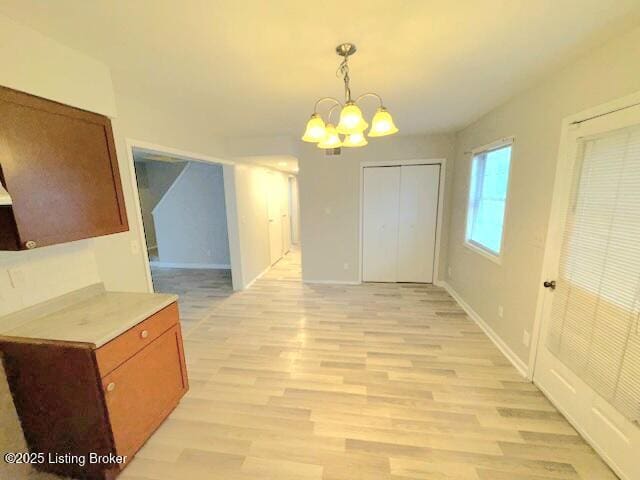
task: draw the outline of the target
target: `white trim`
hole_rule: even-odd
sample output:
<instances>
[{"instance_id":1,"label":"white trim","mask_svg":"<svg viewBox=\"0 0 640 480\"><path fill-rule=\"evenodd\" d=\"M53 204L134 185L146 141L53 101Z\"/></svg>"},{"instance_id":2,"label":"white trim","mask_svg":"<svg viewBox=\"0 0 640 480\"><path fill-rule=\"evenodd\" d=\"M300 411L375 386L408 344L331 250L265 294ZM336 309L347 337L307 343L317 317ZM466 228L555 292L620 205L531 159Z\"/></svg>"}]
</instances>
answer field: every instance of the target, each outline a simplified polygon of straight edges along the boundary
<instances>
[{"instance_id":1,"label":"white trim","mask_svg":"<svg viewBox=\"0 0 640 480\"><path fill-rule=\"evenodd\" d=\"M467 240L466 239L463 243L464 246L472 251L481 255L487 259L498 265L502 265L502 256L494 253L480 246L474 242Z\"/></svg>"},{"instance_id":2,"label":"white trim","mask_svg":"<svg viewBox=\"0 0 640 480\"><path fill-rule=\"evenodd\" d=\"M244 284L243 290L249 289L252 285L264 275L271 269L271 265L269 265L260 273L245 285Z\"/></svg>"},{"instance_id":3,"label":"white trim","mask_svg":"<svg viewBox=\"0 0 640 480\"><path fill-rule=\"evenodd\" d=\"M131 181L131 187L133 192L134 210L134 216L137 226L138 236L137 241L139 245L139 249L142 253L148 292L154 292L154 290L149 262L149 258L148 251L146 247L146 236L145 234L140 200L136 173L134 163L133 149L135 145L134 141L129 139L125 139L127 153L129 174Z\"/></svg>"},{"instance_id":4,"label":"white trim","mask_svg":"<svg viewBox=\"0 0 640 480\"><path fill-rule=\"evenodd\" d=\"M363 282L359 281L337 280L303 280L303 283L308 284L323 284L348 285L359 285Z\"/></svg>"},{"instance_id":5,"label":"white trim","mask_svg":"<svg viewBox=\"0 0 640 480\"><path fill-rule=\"evenodd\" d=\"M475 148L471 150L471 163L469 173L467 196L465 210L465 226L463 245L472 251L481 255L499 265L502 265L502 260L505 249L505 235L510 206L509 197L511 189L513 162L515 147L515 136L508 136ZM478 154L507 146L511 146L511 151L505 196L505 209L503 215L503 220L500 244L500 251L497 253L491 251L476 242L470 241L469 234L469 222L471 186L473 165L474 158Z\"/></svg>"},{"instance_id":6,"label":"white trim","mask_svg":"<svg viewBox=\"0 0 640 480\"><path fill-rule=\"evenodd\" d=\"M456 301L466 313L482 330L524 378L531 380L531 373L526 363L518 357L500 337L460 295L447 281L442 281L438 284L443 287Z\"/></svg>"},{"instance_id":7,"label":"white trim","mask_svg":"<svg viewBox=\"0 0 640 480\"><path fill-rule=\"evenodd\" d=\"M147 153L160 154L164 154L186 161L197 161L205 163L224 164L233 165L237 163L235 162L221 158L183 150L171 147L134 139L127 139L127 142L134 146L139 150L147 151Z\"/></svg>"},{"instance_id":8,"label":"white trim","mask_svg":"<svg viewBox=\"0 0 640 480\"><path fill-rule=\"evenodd\" d=\"M148 291L153 292L154 290L148 253L146 246L146 239L142 217L137 179L135 171L133 149L143 150L154 153L162 153L171 155L189 161L196 161L207 163L229 165L233 166L235 163L228 160L169 147L129 138L125 138L130 176L131 181L130 185L133 191L134 209L134 219L137 226L139 247L142 252ZM232 279L237 275L241 276L241 265L232 257L231 261ZM232 231L229 227L229 223L238 219L230 212L229 203L225 201L227 221L227 232ZM233 187L233 192L227 192L227 182L225 182L225 200L227 199L227 194L235 197L235 185L229 185ZM229 239L231 250L231 239Z\"/></svg>"},{"instance_id":9,"label":"white trim","mask_svg":"<svg viewBox=\"0 0 640 480\"><path fill-rule=\"evenodd\" d=\"M469 153L473 156L479 153L492 150L497 149L501 147L515 143L515 135L512 136L504 137L496 140L484 145L473 148Z\"/></svg>"},{"instance_id":10,"label":"white trim","mask_svg":"<svg viewBox=\"0 0 640 480\"><path fill-rule=\"evenodd\" d=\"M154 261L150 261L150 266L154 267L165 268L188 269L224 269L228 270L231 268L230 264L218 264L196 263L172 262Z\"/></svg>"},{"instance_id":11,"label":"white trim","mask_svg":"<svg viewBox=\"0 0 640 480\"><path fill-rule=\"evenodd\" d=\"M151 212L152 216L155 215L156 211L163 204L164 204L169 193L173 191L176 187L176 186L186 174L192 165L192 162L187 162L183 167L181 171L168 188L154 207Z\"/></svg>"},{"instance_id":12,"label":"white trim","mask_svg":"<svg viewBox=\"0 0 640 480\"><path fill-rule=\"evenodd\" d=\"M436 221L436 235L434 259L433 284L436 284L440 276L440 260L441 238L444 220L444 205L446 185L446 166L447 162L446 158L436 158L434 159L416 159L398 160L378 162L379 161L361 161L359 168L359 218L358 241L359 256L358 263L358 280L355 284L363 283L363 222L364 196L363 191L364 183L363 179L364 173L364 168L371 167L399 166L418 165L439 165L440 169L437 216Z\"/></svg>"}]
</instances>

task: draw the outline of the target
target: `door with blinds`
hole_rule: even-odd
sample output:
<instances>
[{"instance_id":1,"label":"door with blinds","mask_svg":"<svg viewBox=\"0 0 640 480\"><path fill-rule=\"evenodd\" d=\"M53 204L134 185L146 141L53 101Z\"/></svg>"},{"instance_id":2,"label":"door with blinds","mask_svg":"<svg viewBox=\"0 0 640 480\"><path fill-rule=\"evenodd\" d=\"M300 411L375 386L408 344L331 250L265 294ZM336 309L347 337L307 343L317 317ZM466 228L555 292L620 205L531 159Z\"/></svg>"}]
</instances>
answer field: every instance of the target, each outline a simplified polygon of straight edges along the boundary
<instances>
[{"instance_id":1,"label":"door with blinds","mask_svg":"<svg viewBox=\"0 0 640 480\"><path fill-rule=\"evenodd\" d=\"M365 167L363 175L362 243L363 253L363 280L373 282L406 282L433 283L438 206L440 169L439 164L409 165L377 167Z\"/></svg>"},{"instance_id":2,"label":"door with blinds","mask_svg":"<svg viewBox=\"0 0 640 480\"><path fill-rule=\"evenodd\" d=\"M593 445L620 477L630 479L640 479L640 356L640 106L634 106L572 125L569 130L565 160L559 167L547 256L547 265L551 265L543 309L543 332L537 354L534 380Z\"/></svg>"}]
</instances>

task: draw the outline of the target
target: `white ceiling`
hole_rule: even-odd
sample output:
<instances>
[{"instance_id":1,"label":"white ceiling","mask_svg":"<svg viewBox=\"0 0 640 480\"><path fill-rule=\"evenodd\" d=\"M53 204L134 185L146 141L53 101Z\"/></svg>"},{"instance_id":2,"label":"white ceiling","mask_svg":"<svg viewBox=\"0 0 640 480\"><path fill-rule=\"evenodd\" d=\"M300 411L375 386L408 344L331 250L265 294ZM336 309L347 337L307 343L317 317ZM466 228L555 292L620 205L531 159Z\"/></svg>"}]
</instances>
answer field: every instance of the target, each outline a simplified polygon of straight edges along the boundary
<instances>
[{"instance_id":1,"label":"white ceiling","mask_svg":"<svg viewBox=\"0 0 640 480\"><path fill-rule=\"evenodd\" d=\"M351 41L358 45L358 53L350 60L353 93L357 94L372 90L381 94L403 134L451 130L467 124L571 58L640 22L639 0L426 0L408 1L370 0L305 2L298 0L90 0L0 0L0 12L107 63L112 69L116 91L156 105L170 113L209 122L212 134L231 136L300 134L318 96L342 96L342 84L335 74L339 59L333 51L338 42Z\"/></svg>"}]
</instances>

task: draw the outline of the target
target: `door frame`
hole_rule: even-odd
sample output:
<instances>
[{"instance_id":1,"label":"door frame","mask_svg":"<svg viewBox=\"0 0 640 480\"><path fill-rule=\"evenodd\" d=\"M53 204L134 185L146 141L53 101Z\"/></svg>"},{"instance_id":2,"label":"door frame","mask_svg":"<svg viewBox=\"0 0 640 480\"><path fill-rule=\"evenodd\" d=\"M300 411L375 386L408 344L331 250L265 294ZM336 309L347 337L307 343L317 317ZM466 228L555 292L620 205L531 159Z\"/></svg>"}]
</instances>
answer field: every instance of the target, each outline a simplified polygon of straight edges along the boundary
<instances>
[{"instance_id":1,"label":"door frame","mask_svg":"<svg viewBox=\"0 0 640 480\"><path fill-rule=\"evenodd\" d=\"M598 105L568 116L563 119L561 125L561 134L556 165L556 170L550 215L547 227L547 232L544 247L543 263L540 276L534 321L532 332L532 340L528 364L528 379L533 381L536 365L537 355L543 330L543 321L544 304L548 296L548 290L543 285L549 274L554 271L554 260L557 256L557 251L561 246L555 241L562 232L563 227L560 223L564 213L560 200L570 193L572 173L568 167L573 164L567 154L571 151L570 138L573 125L602 116L640 104L640 91L630 95Z\"/></svg>"},{"instance_id":2,"label":"door frame","mask_svg":"<svg viewBox=\"0 0 640 480\"><path fill-rule=\"evenodd\" d=\"M173 156L181 159L209 164L215 164L223 166L234 166L234 162L220 158L182 150L149 142L126 138L127 164L129 171L130 184L133 194L133 220L136 226L136 235L140 250L142 254L148 291L154 292L149 259L148 255L137 180L134 163L134 149ZM231 245L233 241L231 231L237 231L237 228L232 229L238 222L237 216L229 201L225 203L232 279L235 290L237 284L242 278L239 258L231 253L234 249ZM224 178L228 175L223 167L223 174L225 192L225 200L231 193L235 199L235 191L227 192L227 186L234 186ZM129 218L131 223L131 214Z\"/></svg>"},{"instance_id":3,"label":"door frame","mask_svg":"<svg viewBox=\"0 0 640 480\"><path fill-rule=\"evenodd\" d=\"M438 201L436 223L436 235L434 259L433 285L441 286L440 277L440 258L442 226L443 226L446 171L446 158L437 158L433 159L417 159L382 161L361 161L359 167L359 216L358 239L359 256L358 275L358 283L363 283L363 222L364 200L364 169L368 167L385 167L418 165L440 165L440 172L438 190Z\"/></svg>"},{"instance_id":4,"label":"door frame","mask_svg":"<svg viewBox=\"0 0 640 480\"><path fill-rule=\"evenodd\" d=\"M556 408L560 411L576 430L580 433L616 474L622 478L626 478L607 454L593 439L590 435L587 427L577 422L570 413L566 411L544 387L535 382L535 370L538 365L540 348L545 328L545 320L544 315L546 302L552 300L552 293L542 285L544 281L553 279L549 276L557 270L556 262L559 256L562 245L566 204L563 200L571 194L574 159L571 154L576 151L573 135L578 124L632 107L640 105L640 91L632 94L582 111L564 118L561 125L561 135L557 159L555 181L547 233L536 308L531 349L529 359L529 379L535 383Z\"/></svg>"}]
</instances>

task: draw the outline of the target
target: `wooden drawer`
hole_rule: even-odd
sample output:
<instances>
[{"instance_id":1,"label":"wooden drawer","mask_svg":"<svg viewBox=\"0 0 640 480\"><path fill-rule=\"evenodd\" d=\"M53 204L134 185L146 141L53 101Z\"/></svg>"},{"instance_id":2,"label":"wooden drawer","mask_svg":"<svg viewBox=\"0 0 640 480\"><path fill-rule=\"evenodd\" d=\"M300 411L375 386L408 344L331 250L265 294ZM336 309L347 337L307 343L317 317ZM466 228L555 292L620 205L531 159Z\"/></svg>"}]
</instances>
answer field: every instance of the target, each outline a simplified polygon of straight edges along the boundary
<instances>
[{"instance_id":1,"label":"wooden drawer","mask_svg":"<svg viewBox=\"0 0 640 480\"><path fill-rule=\"evenodd\" d=\"M180 325L175 325L101 380L105 394L107 411L117 454L127 456L128 461L175 407L188 388L188 384L183 352Z\"/></svg>"},{"instance_id":2,"label":"wooden drawer","mask_svg":"<svg viewBox=\"0 0 640 480\"><path fill-rule=\"evenodd\" d=\"M108 374L149 344L159 337L170 328L179 322L178 304L174 302L160 311L101 347L95 351L96 359L101 378Z\"/></svg>"}]
</instances>

